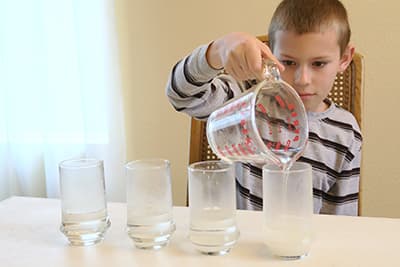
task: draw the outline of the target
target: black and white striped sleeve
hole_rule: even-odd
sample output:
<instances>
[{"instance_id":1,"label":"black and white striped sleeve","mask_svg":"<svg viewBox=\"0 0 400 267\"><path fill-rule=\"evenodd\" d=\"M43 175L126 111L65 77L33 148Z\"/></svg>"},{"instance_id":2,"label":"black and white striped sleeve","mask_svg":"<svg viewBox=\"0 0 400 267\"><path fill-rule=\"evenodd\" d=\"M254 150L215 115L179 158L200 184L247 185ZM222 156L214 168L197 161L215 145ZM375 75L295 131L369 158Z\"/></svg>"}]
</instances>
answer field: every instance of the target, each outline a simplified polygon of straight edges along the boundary
<instances>
[{"instance_id":1,"label":"black and white striped sleeve","mask_svg":"<svg viewBox=\"0 0 400 267\"><path fill-rule=\"evenodd\" d=\"M209 45L203 45L196 49L190 54L176 64L171 71L166 88L166 94L170 102L177 111L183 112L193 117L200 119L207 119L210 113L219 107L224 103L230 99L241 93L240 86L232 77L210 67L206 59L206 52Z\"/></svg>"},{"instance_id":2,"label":"black and white striped sleeve","mask_svg":"<svg viewBox=\"0 0 400 267\"><path fill-rule=\"evenodd\" d=\"M361 135L359 131L355 130L356 135L352 144L349 148L349 153L351 156L350 160L345 161L342 172L341 171L341 176L332 187L329 191L328 194L335 196L334 201L336 202L334 215L335 214L358 216L359 188L360 183L361 157L361 151L362 139Z\"/></svg>"},{"instance_id":3,"label":"black and white striped sleeve","mask_svg":"<svg viewBox=\"0 0 400 267\"><path fill-rule=\"evenodd\" d=\"M335 178L335 182L326 194L327 198L324 198L322 204L321 213L348 215L357 216L358 212L359 193L360 175L362 137L358 126L355 121L353 125L348 124L347 131L351 131L353 134L349 135L351 140L350 144L346 148L345 158L343 159L343 163ZM343 123L342 125L347 125Z\"/></svg>"}]
</instances>

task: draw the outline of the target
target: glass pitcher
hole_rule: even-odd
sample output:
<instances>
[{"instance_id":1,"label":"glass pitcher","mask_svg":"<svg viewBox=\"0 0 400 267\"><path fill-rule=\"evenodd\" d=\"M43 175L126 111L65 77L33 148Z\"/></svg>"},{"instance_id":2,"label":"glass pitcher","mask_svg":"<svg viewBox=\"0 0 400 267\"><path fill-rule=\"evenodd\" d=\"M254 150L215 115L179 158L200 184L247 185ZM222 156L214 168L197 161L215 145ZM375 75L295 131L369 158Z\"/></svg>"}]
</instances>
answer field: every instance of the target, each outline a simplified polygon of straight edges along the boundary
<instances>
[{"instance_id":1,"label":"glass pitcher","mask_svg":"<svg viewBox=\"0 0 400 267\"><path fill-rule=\"evenodd\" d=\"M272 62L268 62L265 66L264 79L241 95L229 101L225 105L211 113L207 123L207 138L212 151L223 160L260 163L271 162L283 168L288 168L302 154L308 139L308 122L305 108L298 94L291 86L281 79L277 66Z\"/></svg>"}]
</instances>

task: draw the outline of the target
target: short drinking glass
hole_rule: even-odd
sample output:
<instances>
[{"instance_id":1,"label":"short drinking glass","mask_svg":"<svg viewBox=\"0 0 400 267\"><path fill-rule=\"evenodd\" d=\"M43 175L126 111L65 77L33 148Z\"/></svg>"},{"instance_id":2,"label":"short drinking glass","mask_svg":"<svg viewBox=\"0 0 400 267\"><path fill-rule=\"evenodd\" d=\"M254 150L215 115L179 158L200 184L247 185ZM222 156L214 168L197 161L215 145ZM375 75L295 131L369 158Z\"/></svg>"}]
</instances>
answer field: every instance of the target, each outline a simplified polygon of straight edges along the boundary
<instances>
[{"instance_id":1,"label":"short drinking glass","mask_svg":"<svg viewBox=\"0 0 400 267\"><path fill-rule=\"evenodd\" d=\"M239 237L239 231L236 224L236 209L235 186L234 164L221 161L206 161L192 164L188 167L189 179L189 196L190 222L189 237L193 245L200 251L205 254L214 255L222 255L227 253L235 244Z\"/></svg>"},{"instance_id":2,"label":"short drinking glass","mask_svg":"<svg viewBox=\"0 0 400 267\"><path fill-rule=\"evenodd\" d=\"M144 159L130 162L125 165L127 184L127 230L128 234L133 241L136 247L144 249L158 249L167 245L175 229L172 212L172 194L170 170L170 164L168 160L160 159Z\"/></svg>"},{"instance_id":3,"label":"short drinking glass","mask_svg":"<svg viewBox=\"0 0 400 267\"><path fill-rule=\"evenodd\" d=\"M102 240L106 231L110 225L110 221L107 213L103 161L95 159L73 159L63 161L59 164L60 184L62 215L62 223L60 229L68 239L71 245L85 246L96 244Z\"/></svg>"},{"instance_id":4,"label":"short drinking glass","mask_svg":"<svg viewBox=\"0 0 400 267\"><path fill-rule=\"evenodd\" d=\"M264 165L263 170L263 204L264 226L264 240L272 254L288 260L299 259L308 254L310 249L312 238L313 195L312 190L312 166L306 163L295 162L291 168L285 171L274 165Z\"/></svg>"}]
</instances>

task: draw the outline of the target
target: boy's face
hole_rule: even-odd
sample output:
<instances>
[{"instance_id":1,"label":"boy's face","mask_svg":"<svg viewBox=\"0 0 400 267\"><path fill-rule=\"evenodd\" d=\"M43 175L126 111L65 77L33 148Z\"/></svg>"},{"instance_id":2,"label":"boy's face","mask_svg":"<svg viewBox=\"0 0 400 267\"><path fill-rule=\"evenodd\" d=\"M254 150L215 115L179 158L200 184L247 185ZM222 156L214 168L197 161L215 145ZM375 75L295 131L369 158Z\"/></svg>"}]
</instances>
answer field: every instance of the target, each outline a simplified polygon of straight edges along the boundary
<instances>
[{"instance_id":1,"label":"boy's face","mask_svg":"<svg viewBox=\"0 0 400 267\"><path fill-rule=\"evenodd\" d=\"M314 112L321 112L327 109L327 105L323 101L329 93L333 85L337 73L345 70L351 61L354 49L348 46L341 57L340 52L340 48L337 41L337 33L333 27L322 32L300 34L290 31L277 31L275 34L276 39L273 53L284 65L285 69L281 74L283 79L291 85L297 92L300 96L307 110Z\"/></svg>"}]
</instances>

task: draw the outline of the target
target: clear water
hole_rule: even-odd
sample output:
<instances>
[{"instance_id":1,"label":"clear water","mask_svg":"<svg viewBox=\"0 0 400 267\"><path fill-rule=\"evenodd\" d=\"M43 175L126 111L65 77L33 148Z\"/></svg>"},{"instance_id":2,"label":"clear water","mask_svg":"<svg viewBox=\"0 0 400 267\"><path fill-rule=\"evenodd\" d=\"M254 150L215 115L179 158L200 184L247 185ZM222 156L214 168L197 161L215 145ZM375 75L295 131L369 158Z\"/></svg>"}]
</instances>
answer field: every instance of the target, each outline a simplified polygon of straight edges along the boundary
<instances>
[{"instance_id":1,"label":"clear water","mask_svg":"<svg viewBox=\"0 0 400 267\"><path fill-rule=\"evenodd\" d=\"M239 237L239 231L236 225L234 212L233 214L232 211L224 210L216 208L205 209L192 215L190 227L189 237L194 246L200 251L206 254L215 255L213 254L219 255L227 253L236 243Z\"/></svg>"},{"instance_id":2,"label":"clear water","mask_svg":"<svg viewBox=\"0 0 400 267\"><path fill-rule=\"evenodd\" d=\"M131 239L133 240L136 247L146 249L158 249L163 247L168 244L171 237L175 230L175 224L172 219L172 215L170 213L166 213L161 215L145 216L133 216L133 214L128 212L127 232Z\"/></svg>"},{"instance_id":3,"label":"clear water","mask_svg":"<svg viewBox=\"0 0 400 267\"><path fill-rule=\"evenodd\" d=\"M60 184L62 199L62 209L64 213L73 214L93 213L95 211L99 212L106 207L105 192L104 179L102 175L93 175L90 168L79 170L79 175L60 176Z\"/></svg>"},{"instance_id":4,"label":"clear water","mask_svg":"<svg viewBox=\"0 0 400 267\"><path fill-rule=\"evenodd\" d=\"M209 125L219 129L208 129L212 134L209 135L208 141L214 152L221 158L227 161L237 161L259 163L272 162L281 166L288 165L290 167L293 162L301 152L303 148L297 144L297 146L292 146L286 149L283 144L277 150L273 147L269 147L270 154L266 154L258 145L253 142L258 139L250 131L247 136L242 133L243 130L239 124L239 120L231 122L229 121L233 125L223 125L224 127L220 125ZM280 138L284 138L277 136L274 141L284 143ZM263 140L266 146L268 147L268 140ZM251 142L248 140L254 140Z\"/></svg>"},{"instance_id":5,"label":"clear water","mask_svg":"<svg viewBox=\"0 0 400 267\"><path fill-rule=\"evenodd\" d=\"M62 223L60 229L65 235L68 239L72 245L82 246L86 246L95 244L103 240L105 234L111 223L110 222L106 209L102 209L96 212L84 213L70 213L62 212Z\"/></svg>"}]
</instances>

